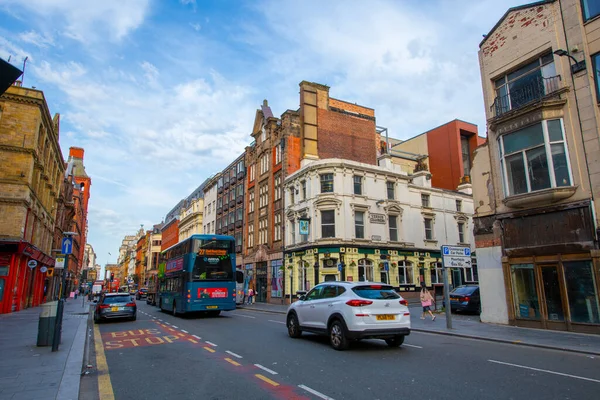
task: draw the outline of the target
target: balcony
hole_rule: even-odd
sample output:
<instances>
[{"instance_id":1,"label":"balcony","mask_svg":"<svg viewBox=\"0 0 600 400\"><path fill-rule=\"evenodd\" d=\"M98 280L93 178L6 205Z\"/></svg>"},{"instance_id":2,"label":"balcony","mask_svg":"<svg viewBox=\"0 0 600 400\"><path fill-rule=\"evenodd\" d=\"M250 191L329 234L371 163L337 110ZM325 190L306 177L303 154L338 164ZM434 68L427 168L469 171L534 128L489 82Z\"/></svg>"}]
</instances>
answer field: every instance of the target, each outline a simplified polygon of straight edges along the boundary
<instances>
[{"instance_id":1,"label":"balcony","mask_svg":"<svg viewBox=\"0 0 600 400\"><path fill-rule=\"evenodd\" d=\"M229 203L228 202L224 202L223 205L223 210L228 210L229 206Z\"/></svg>"},{"instance_id":2,"label":"balcony","mask_svg":"<svg viewBox=\"0 0 600 400\"><path fill-rule=\"evenodd\" d=\"M237 179L241 180L242 179L243 179L245 175L245 171L241 171L237 173Z\"/></svg>"},{"instance_id":3,"label":"balcony","mask_svg":"<svg viewBox=\"0 0 600 400\"><path fill-rule=\"evenodd\" d=\"M236 202L239 204L244 202L243 201L244 197L242 196L237 196Z\"/></svg>"},{"instance_id":4,"label":"balcony","mask_svg":"<svg viewBox=\"0 0 600 400\"><path fill-rule=\"evenodd\" d=\"M237 228L241 228L243 224L243 221L240 220L235 222L235 227Z\"/></svg>"},{"instance_id":5,"label":"balcony","mask_svg":"<svg viewBox=\"0 0 600 400\"><path fill-rule=\"evenodd\" d=\"M491 107L494 112L494 117L499 117L510 111L519 109L530 104L547 98L557 94L564 87L562 83L560 74L553 77L545 78L539 75L534 77L526 83L510 89L510 93L508 94L496 97Z\"/></svg>"},{"instance_id":6,"label":"balcony","mask_svg":"<svg viewBox=\"0 0 600 400\"><path fill-rule=\"evenodd\" d=\"M223 191L224 190L223 187L219 187L218 190L218 192L220 195Z\"/></svg>"},{"instance_id":7,"label":"balcony","mask_svg":"<svg viewBox=\"0 0 600 400\"><path fill-rule=\"evenodd\" d=\"M230 185L229 181L226 181L224 184L224 189L228 189Z\"/></svg>"},{"instance_id":8,"label":"balcony","mask_svg":"<svg viewBox=\"0 0 600 400\"><path fill-rule=\"evenodd\" d=\"M235 227L234 224L235 223L229 223L228 228L229 231L233 231Z\"/></svg>"},{"instance_id":9,"label":"balcony","mask_svg":"<svg viewBox=\"0 0 600 400\"><path fill-rule=\"evenodd\" d=\"M230 181L232 185L235 183L236 183L237 179L236 175L234 175L230 177Z\"/></svg>"},{"instance_id":10,"label":"balcony","mask_svg":"<svg viewBox=\"0 0 600 400\"><path fill-rule=\"evenodd\" d=\"M235 208L236 201L234 200L236 199L232 200L229 203L229 207L231 208Z\"/></svg>"},{"instance_id":11,"label":"balcony","mask_svg":"<svg viewBox=\"0 0 600 400\"><path fill-rule=\"evenodd\" d=\"M222 207L217 207L216 211L218 215L222 214L223 210Z\"/></svg>"}]
</instances>

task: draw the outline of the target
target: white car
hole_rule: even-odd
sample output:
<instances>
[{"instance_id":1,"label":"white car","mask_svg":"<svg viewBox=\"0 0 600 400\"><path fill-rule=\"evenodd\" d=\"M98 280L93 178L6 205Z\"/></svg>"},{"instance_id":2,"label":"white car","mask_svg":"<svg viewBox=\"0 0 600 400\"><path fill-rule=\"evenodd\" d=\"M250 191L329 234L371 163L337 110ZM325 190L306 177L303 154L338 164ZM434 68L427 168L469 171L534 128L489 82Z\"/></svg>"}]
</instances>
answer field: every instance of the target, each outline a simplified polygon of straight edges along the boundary
<instances>
[{"instance_id":1,"label":"white car","mask_svg":"<svg viewBox=\"0 0 600 400\"><path fill-rule=\"evenodd\" d=\"M289 306L286 319L289 337L298 338L305 331L329 336L332 347L337 350L347 349L351 340L374 338L384 339L389 346L398 348L404 341L404 337L410 334L411 325L408 304L390 285L382 283L360 282L336 282L325 282L316 286Z\"/></svg>"}]
</instances>

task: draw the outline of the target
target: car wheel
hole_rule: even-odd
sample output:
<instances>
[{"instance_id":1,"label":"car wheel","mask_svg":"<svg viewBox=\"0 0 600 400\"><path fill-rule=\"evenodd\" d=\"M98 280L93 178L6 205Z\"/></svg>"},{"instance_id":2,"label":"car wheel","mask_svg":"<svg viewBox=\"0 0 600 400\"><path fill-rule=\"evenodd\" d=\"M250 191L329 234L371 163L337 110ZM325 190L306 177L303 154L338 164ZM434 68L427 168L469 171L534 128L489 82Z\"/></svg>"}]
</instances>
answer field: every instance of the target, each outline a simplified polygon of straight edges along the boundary
<instances>
[{"instance_id":1,"label":"car wheel","mask_svg":"<svg viewBox=\"0 0 600 400\"><path fill-rule=\"evenodd\" d=\"M136 321L137 317L137 314L135 314L131 319L132 321Z\"/></svg>"},{"instance_id":2,"label":"car wheel","mask_svg":"<svg viewBox=\"0 0 600 400\"><path fill-rule=\"evenodd\" d=\"M395 336L393 338L385 339L386 344L391 347L398 347L402 345L404 341L404 335L399 335Z\"/></svg>"},{"instance_id":3,"label":"car wheel","mask_svg":"<svg viewBox=\"0 0 600 400\"><path fill-rule=\"evenodd\" d=\"M98 324L99 323L99 319L96 313L94 313L94 317L93 320L94 318L94 323Z\"/></svg>"},{"instance_id":4,"label":"car wheel","mask_svg":"<svg viewBox=\"0 0 600 400\"><path fill-rule=\"evenodd\" d=\"M287 321L288 335L292 338L297 338L301 337L302 334L297 317L295 314L290 314L287 319Z\"/></svg>"},{"instance_id":5,"label":"car wheel","mask_svg":"<svg viewBox=\"0 0 600 400\"><path fill-rule=\"evenodd\" d=\"M347 338L345 333L343 324L338 320L336 320L331 323L329 330L330 342L332 347L336 350L346 350L349 346L349 342Z\"/></svg>"}]
</instances>

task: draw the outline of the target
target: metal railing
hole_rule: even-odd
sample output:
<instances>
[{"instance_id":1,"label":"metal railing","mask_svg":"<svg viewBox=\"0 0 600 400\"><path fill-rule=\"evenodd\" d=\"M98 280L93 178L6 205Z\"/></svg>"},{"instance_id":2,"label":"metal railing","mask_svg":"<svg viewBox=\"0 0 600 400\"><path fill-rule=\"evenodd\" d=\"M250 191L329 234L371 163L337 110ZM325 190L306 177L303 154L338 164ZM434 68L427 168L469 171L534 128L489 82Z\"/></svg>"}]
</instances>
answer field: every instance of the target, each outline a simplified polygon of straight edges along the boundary
<instances>
[{"instance_id":1,"label":"metal railing","mask_svg":"<svg viewBox=\"0 0 600 400\"><path fill-rule=\"evenodd\" d=\"M512 89L510 93L506 95L496 97L491 107L495 113L495 117L500 116L509 111L517 109L536 101L540 100L545 97L557 91L562 88L561 75L546 78L539 76L532 78L531 81L515 89Z\"/></svg>"}]
</instances>

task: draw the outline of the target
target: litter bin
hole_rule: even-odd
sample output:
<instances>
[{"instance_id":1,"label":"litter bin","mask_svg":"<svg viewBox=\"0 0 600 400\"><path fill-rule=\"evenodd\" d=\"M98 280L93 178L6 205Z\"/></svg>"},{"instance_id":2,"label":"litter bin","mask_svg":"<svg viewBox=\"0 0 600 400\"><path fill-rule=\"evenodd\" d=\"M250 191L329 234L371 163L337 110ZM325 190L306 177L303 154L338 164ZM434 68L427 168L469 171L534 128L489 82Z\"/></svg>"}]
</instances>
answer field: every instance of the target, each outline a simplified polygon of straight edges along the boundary
<instances>
[{"instance_id":1,"label":"litter bin","mask_svg":"<svg viewBox=\"0 0 600 400\"><path fill-rule=\"evenodd\" d=\"M53 341L57 314L58 301L53 301L41 305L42 309L39 319L38 329L37 346L51 346Z\"/></svg>"}]
</instances>

